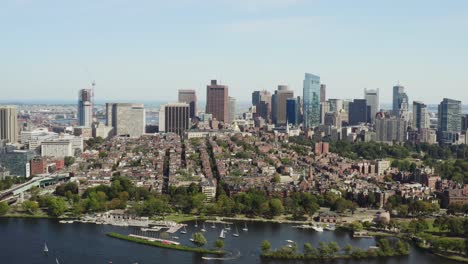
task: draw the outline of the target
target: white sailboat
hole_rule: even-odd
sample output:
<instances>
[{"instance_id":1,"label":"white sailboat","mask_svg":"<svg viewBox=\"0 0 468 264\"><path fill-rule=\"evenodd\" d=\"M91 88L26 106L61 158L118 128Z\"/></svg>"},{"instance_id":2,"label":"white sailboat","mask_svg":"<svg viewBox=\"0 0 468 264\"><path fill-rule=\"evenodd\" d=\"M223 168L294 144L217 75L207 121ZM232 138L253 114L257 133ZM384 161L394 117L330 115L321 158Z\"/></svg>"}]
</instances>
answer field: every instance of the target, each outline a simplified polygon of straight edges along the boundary
<instances>
[{"instance_id":1,"label":"white sailboat","mask_svg":"<svg viewBox=\"0 0 468 264\"><path fill-rule=\"evenodd\" d=\"M225 238L225 234L224 229L222 229L220 234L219 237L220 238L224 239Z\"/></svg>"},{"instance_id":2,"label":"white sailboat","mask_svg":"<svg viewBox=\"0 0 468 264\"><path fill-rule=\"evenodd\" d=\"M214 228L212 229L216 228L215 223L216 222L213 222L211 228Z\"/></svg>"},{"instance_id":3,"label":"white sailboat","mask_svg":"<svg viewBox=\"0 0 468 264\"><path fill-rule=\"evenodd\" d=\"M243 229L242 230L246 232L248 231L247 225L245 221L245 225Z\"/></svg>"},{"instance_id":4,"label":"white sailboat","mask_svg":"<svg viewBox=\"0 0 468 264\"><path fill-rule=\"evenodd\" d=\"M195 222L195 223L194 227L197 228L198 227L198 223L196 219Z\"/></svg>"},{"instance_id":5,"label":"white sailboat","mask_svg":"<svg viewBox=\"0 0 468 264\"><path fill-rule=\"evenodd\" d=\"M56 264L60 264L58 258L56 258Z\"/></svg>"},{"instance_id":6,"label":"white sailboat","mask_svg":"<svg viewBox=\"0 0 468 264\"><path fill-rule=\"evenodd\" d=\"M203 232L206 232L205 226L205 222L203 222L202 227L203 228L199 231Z\"/></svg>"},{"instance_id":7,"label":"white sailboat","mask_svg":"<svg viewBox=\"0 0 468 264\"><path fill-rule=\"evenodd\" d=\"M44 243L44 247L43 251L46 253L49 251L47 245L45 241Z\"/></svg>"},{"instance_id":8,"label":"white sailboat","mask_svg":"<svg viewBox=\"0 0 468 264\"><path fill-rule=\"evenodd\" d=\"M231 230L231 228L229 224L225 224L225 229L227 230Z\"/></svg>"},{"instance_id":9,"label":"white sailboat","mask_svg":"<svg viewBox=\"0 0 468 264\"><path fill-rule=\"evenodd\" d=\"M186 227L184 224L183 229L180 233L182 234L186 234L187 232Z\"/></svg>"},{"instance_id":10,"label":"white sailboat","mask_svg":"<svg viewBox=\"0 0 468 264\"><path fill-rule=\"evenodd\" d=\"M234 237L239 237L239 234L238 229L236 224L235 226L236 232L234 233L233 234Z\"/></svg>"}]
</instances>

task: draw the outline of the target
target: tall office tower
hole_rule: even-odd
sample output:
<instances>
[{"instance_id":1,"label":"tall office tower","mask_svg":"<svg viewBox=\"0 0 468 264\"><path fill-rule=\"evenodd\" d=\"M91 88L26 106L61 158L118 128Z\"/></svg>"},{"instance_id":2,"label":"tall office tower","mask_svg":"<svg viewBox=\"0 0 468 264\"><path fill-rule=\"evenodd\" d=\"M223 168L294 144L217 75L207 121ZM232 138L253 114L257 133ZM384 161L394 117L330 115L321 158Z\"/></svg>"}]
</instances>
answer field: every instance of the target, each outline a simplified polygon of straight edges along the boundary
<instances>
[{"instance_id":1,"label":"tall office tower","mask_svg":"<svg viewBox=\"0 0 468 264\"><path fill-rule=\"evenodd\" d=\"M107 121L111 120L110 124L114 129L114 134L118 136L139 137L145 133L145 110L143 104L119 103L108 103L105 107L111 111L106 110L107 114Z\"/></svg>"},{"instance_id":2,"label":"tall office tower","mask_svg":"<svg viewBox=\"0 0 468 264\"><path fill-rule=\"evenodd\" d=\"M92 90L90 89L82 89L79 91L78 110L78 122L80 126L89 127L91 127L93 120L93 116L92 95Z\"/></svg>"},{"instance_id":3,"label":"tall office tower","mask_svg":"<svg viewBox=\"0 0 468 264\"><path fill-rule=\"evenodd\" d=\"M393 109L393 114L398 117L406 117L405 115L407 114L409 106L409 102L407 94L404 91L404 87L400 85L397 85L393 87L393 104L392 111Z\"/></svg>"},{"instance_id":4,"label":"tall office tower","mask_svg":"<svg viewBox=\"0 0 468 264\"><path fill-rule=\"evenodd\" d=\"M343 110L343 100L339 99L330 99L328 100L329 104L329 112L339 112L342 108Z\"/></svg>"},{"instance_id":5,"label":"tall office tower","mask_svg":"<svg viewBox=\"0 0 468 264\"><path fill-rule=\"evenodd\" d=\"M327 101L320 103L320 124L325 124L325 119L326 113L330 112L330 103Z\"/></svg>"},{"instance_id":6,"label":"tall office tower","mask_svg":"<svg viewBox=\"0 0 468 264\"><path fill-rule=\"evenodd\" d=\"M367 104L366 100L364 99L354 99L349 105L349 125L357 125L360 123L368 123L370 120L370 108Z\"/></svg>"},{"instance_id":7,"label":"tall office tower","mask_svg":"<svg viewBox=\"0 0 468 264\"><path fill-rule=\"evenodd\" d=\"M190 125L190 116L191 112L190 108L190 104L186 103L174 103L170 104L165 104L160 107L159 116L159 132L168 132L175 133L182 136L185 131L189 129Z\"/></svg>"},{"instance_id":8,"label":"tall office tower","mask_svg":"<svg viewBox=\"0 0 468 264\"><path fill-rule=\"evenodd\" d=\"M366 100L368 106L370 106L370 119L371 123L374 123L375 119L375 115L380 111L379 94L379 89L364 89L364 97Z\"/></svg>"},{"instance_id":9,"label":"tall office tower","mask_svg":"<svg viewBox=\"0 0 468 264\"><path fill-rule=\"evenodd\" d=\"M404 142L407 137L406 135L407 121L401 118L391 117L382 113L378 113L375 120L376 136L376 141L381 142Z\"/></svg>"},{"instance_id":10,"label":"tall office tower","mask_svg":"<svg viewBox=\"0 0 468 264\"><path fill-rule=\"evenodd\" d=\"M321 103L326 101L326 86L325 84L321 84L320 87L320 101Z\"/></svg>"},{"instance_id":11,"label":"tall office tower","mask_svg":"<svg viewBox=\"0 0 468 264\"><path fill-rule=\"evenodd\" d=\"M462 118L462 108L461 101L454 100L452 99L444 98L442 102L438 105L438 123L439 141L442 143L453 143L456 139L457 133L461 132Z\"/></svg>"},{"instance_id":12,"label":"tall office tower","mask_svg":"<svg viewBox=\"0 0 468 264\"><path fill-rule=\"evenodd\" d=\"M303 82L303 96L304 118L304 129L311 128L319 125L321 120L320 119L320 77L309 73L305 73L305 78Z\"/></svg>"},{"instance_id":13,"label":"tall office tower","mask_svg":"<svg viewBox=\"0 0 468 264\"><path fill-rule=\"evenodd\" d=\"M260 117L266 120L270 120L271 119L272 97L271 93L269 91L263 90L261 91L254 91L252 94L252 105L256 107L256 112L254 116L255 117Z\"/></svg>"},{"instance_id":14,"label":"tall office tower","mask_svg":"<svg viewBox=\"0 0 468 264\"><path fill-rule=\"evenodd\" d=\"M207 86L207 95L206 114L212 114L212 118L216 118L217 121L226 122L228 121L228 86L222 85L217 84L217 80L211 80L211 84Z\"/></svg>"},{"instance_id":15,"label":"tall office tower","mask_svg":"<svg viewBox=\"0 0 468 264\"><path fill-rule=\"evenodd\" d=\"M113 119L112 115L113 109L113 107L114 103L106 103L106 126L108 126L112 127Z\"/></svg>"},{"instance_id":16,"label":"tall office tower","mask_svg":"<svg viewBox=\"0 0 468 264\"><path fill-rule=\"evenodd\" d=\"M17 110L15 106L0 106L0 140L5 140L11 143L15 143L18 142L18 131Z\"/></svg>"},{"instance_id":17,"label":"tall office tower","mask_svg":"<svg viewBox=\"0 0 468 264\"><path fill-rule=\"evenodd\" d=\"M287 100L286 107L286 111L287 123L294 125L297 124L297 102L295 98L288 98Z\"/></svg>"},{"instance_id":18,"label":"tall office tower","mask_svg":"<svg viewBox=\"0 0 468 264\"><path fill-rule=\"evenodd\" d=\"M229 111L228 120L229 124L233 122L235 120L236 114L236 99L233 97L228 97L228 105Z\"/></svg>"},{"instance_id":19,"label":"tall office tower","mask_svg":"<svg viewBox=\"0 0 468 264\"><path fill-rule=\"evenodd\" d=\"M190 115L188 116L193 119L197 114L197 98L195 90L179 90L178 97L178 102L181 103L185 103L189 104L190 111Z\"/></svg>"},{"instance_id":20,"label":"tall office tower","mask_svg":"<svg viewBox=\"0 0 468 264\"><path fill-rule=\"evenodd\" d=\"M272 119L274 124L277 125L285 125L287 121L286 115L287 99L295 97L294 96L294 92L290 90L289 89L287 85L279 85L278 88L272 96Z\"/></svg>"},{"instance_id":21,"label":"tall office tower","mask_svg":"<svg viewBox=\"0 0 468 264\"><path fill-rule=\"evenodd\" d=\"M468 130L468 114L466 114L462 116L462 123L461 128L462 126L462 131L464 131Z\"/></svg>"},{"instance_id":22,"label":"tall office tower","mask_svg":"<svg viewBox=\"0 0 468 264\"><path fill-rule=\"evenodd\" d=\"M416 130L426 129L430 127L429 115L427 107L424 103L417 101L413 101L413 121L412 119L413 124L413 128Z\"/></svg>"},{"instance_id":23,"label":"tall office tower","mask_svg":"<svg viewBox=\"0 0 468 264\"><path fill-rule=\"evenodd\" d=\"M296 99L297 107L297 115L296 124L301 124L303 121L303 101L301 96L297 96L297 101Z\"/></svg>"}]
</instances>

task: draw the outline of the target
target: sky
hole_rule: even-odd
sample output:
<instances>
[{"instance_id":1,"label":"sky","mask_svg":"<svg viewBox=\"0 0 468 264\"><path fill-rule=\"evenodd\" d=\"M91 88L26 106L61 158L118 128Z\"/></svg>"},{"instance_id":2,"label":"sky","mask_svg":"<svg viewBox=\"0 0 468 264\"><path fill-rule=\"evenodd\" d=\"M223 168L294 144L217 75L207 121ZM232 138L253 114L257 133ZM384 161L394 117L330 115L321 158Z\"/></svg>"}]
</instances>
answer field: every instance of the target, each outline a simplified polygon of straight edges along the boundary
<instances>
[{"instance_id":1,"label":"sky","mask_svg":"<svg viewBox=\"0 0 468 264\"><path fill-rule=\"evenodd\" d=\"M177 101L177 89L195 89L201 102L206 98L206 85L214 78L229 86L229 94L239 101L250 101L252 91L265 89L273 92L279 84L287 84L298 95L302 95L302 83L305 71L318 75L327 86L327 98L363 98L363 88L373 89L380 88L381 102L391 102L392 86L398 83L405 86L409 99L438 104L444 96L468 102L468 1L464 0L322 0L64 0L0 0L0 100L76 100L79 89L89 88L92 81L96 82L96 101Z\"/></svg>"}]
</instances>

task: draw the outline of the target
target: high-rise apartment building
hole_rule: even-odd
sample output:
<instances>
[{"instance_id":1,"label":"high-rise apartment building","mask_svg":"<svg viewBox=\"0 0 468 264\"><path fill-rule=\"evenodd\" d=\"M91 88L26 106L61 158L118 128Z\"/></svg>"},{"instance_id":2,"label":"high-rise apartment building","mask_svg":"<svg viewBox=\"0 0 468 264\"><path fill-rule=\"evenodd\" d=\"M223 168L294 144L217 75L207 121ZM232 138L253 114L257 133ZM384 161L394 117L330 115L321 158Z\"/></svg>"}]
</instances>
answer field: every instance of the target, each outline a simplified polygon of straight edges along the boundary
<instances>
[{"instance_id":1,"label":"high-rise apartment building","mask_svg":"<svg viewBox=\"0 0 468 264\"><path fill-rule=\"evenodd\" d=\"M190 115L189 116L192 120L197 114L197 98L195 90L179 90L178 97L178 102L181 103L185 103L189 104Z\"/></svg>"},{"instance_id":2,"label":"high-rise apartment building","mask_svg":"<svg viewBox=\"0 0 468 264\"><path fill-rule=\"evenodd\" d=\"M413 101L413 119L412 117L413 128L416 130L426 129L430 127L429 113L427 107L428 106L423 103L418 101Z\"/></svg>"},{"instance_id":3,"label":"high-rise apartment building","mask_svg":"<svg viewBox=\"0 0 468 264\"><path fill-rule=\"evenodd\" d=\"M15 143L18 142L18 131L17 110L15 106L0 106L0 140L5 140L11 143Z\"/></svg>"},{"instance_id":4,"label":"high-rise apartment building","mask_svg":"<svg viewBox=\"0 0 468 264\"><path fill-rule=\"evenodd\" d=\"M366 100L364 99L354 99L353 102L349 102L349 125L357 125L360 123L368 123L370 120L370 108L367 104Z\"/></svg>"},{"instance_id":5,"label":"high-rise apartment building","mask_svg":"<svg viewBox=\"0 0 468 264\"><path fill-rule=\"evenodd\" d=\"M321 87L320 84L320 77L309 73L305 73L305 78L303 82L303 97L304 119L304 128L312 128L320 124L320 101L321 97L320 92Z\"/></svg>"},{"instance_id":6,"label":"high-rise apartment building","mask_svg":"<svg viewBox=\"0 0 468 264\"><path fill-rule=\"evenodd\" d=\"M279 125L285 125L287 121L286 112L287 103L287 99L295 97L294 96L294 92L290 90L289 89L287 85L279 85L277 90L275 92L272 97L272 119L274 124Z\"/></svg>"},{"instance_id":7,"label":"high-rise apartment building","mask_svg":"<svg viewBox=\"0 0 468 264\"><path fill-rule=\"evenodd\" d=\"M236 114L236 99L234 97L230 97L229 95L228 100L228 107L229 111L228 120L229 124L233 122L235 120Z\"/></svg>"},{"instance_id":8,"label":"high-rise apartment building","mask_svg":"<svg viewBox=\"0 0 468 264\"><path fill-rule=\"evenodd\" d=\"M380 111L379 94L379 89L364 89L364 99L366 99L366 102L367 104L370 108L370 122L373 123L374 123L375 119L375 115Z\"/></svg>"},{"instance_id":9,"label":"high-rise apartment building","mask_svg":"<svg viewBox=\"0 0 468 264\"><path fill-rule=\"evenodd\" d=\"M175 103L171 104L165 104L160 107L159 116L159 132L168 132L175 133L182 136L185 131L189 129L190 121L189 117L191 112L190 109L190 105L187 103Z\"/></svg>"},{"instance_id":10,"label":"high-rise apartment building","mask_svg":"<svg viewBox=\"0 0 468 264\"><path fill-rule=\"evenodd\" d=\"M330 99L328 100L329 104L329 111L332 112L338 112L343 109L343 100L339 99Z\"/></svg>"},{"instance_id":11,"label":"high-rise apartment building","mask_svg":"<svg viewBox=\"0 0 468 264\"><path fill-rule=\"evenodd\" d=\"M87 127L91 127L93 120L93 115L92 94L92 90L90 89L82 89L79 91L78 108L78 120L79 126Z\"/></svg>"},{"instance_id":12,"label":"high-rise apartment building","mask_svg":"<svg viewBox=\"0 0 468 264\"><path fill-rule=\"evenodd\" d=\"M207 85L207 95L206 114L212 114L213 119L215 117L217 121L228 122L228 111L229 113L228 104L228 86L223 85L219 85L216 80L212 80L210 85Z\"/></svg>"},{"instance_id":13,"label":"high-rise apartment building","mask_svg":"<svg viewBox=\"0 0 468 264\"><path fill-rule=\"evenodd\" d=\"M145 110L143 104L121 103L106 103L107 124L114 127L114 134L118 136L139 137L145 133Z\"/></svg>"},{"instance_id":14,"label":"high-rise apartment building","mask_svg":"<svg viewBox=\"0 0 468 264\"><path fill-rule=\"evenodd\" d=\"M406 129L407 127L407 121L401 118L391 117L382 113L377 115L375 120L376 136L376 141L381 142L385 142L389 143L396 142L400 143L405 141L407 137Z\"/></svg>"}]
</instances>

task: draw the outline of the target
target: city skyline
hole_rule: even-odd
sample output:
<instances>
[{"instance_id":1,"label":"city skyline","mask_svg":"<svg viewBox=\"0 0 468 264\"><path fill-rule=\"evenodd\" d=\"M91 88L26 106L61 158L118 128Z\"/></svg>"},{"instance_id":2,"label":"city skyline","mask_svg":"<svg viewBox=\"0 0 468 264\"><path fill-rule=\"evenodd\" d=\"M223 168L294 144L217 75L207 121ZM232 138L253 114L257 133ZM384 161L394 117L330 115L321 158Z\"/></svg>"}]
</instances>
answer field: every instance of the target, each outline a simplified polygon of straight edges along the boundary
<instances>
[{"instance_id":1,"label":"city skyline","mask_svg":"<svg viewBox=\"0 0 468 264\"><path fill-rule=\"evenodd\" d=\"M232 1L225 0L216 2L189 0L166 3L159 1L85 1L78 3L46 1L7 0L0 11L0 27L5 34L1 44L2 56L0 84L4 97L19 101L34 98L38 100L70 100L78 89L90 88L91 81L96 80L96 97L111 101L128 100L136 101L151 98L157 101L175 101L174 91L181 89L195 89L198 94L202 94L207 80L216 79L232 88L232 95L239 101L248 101L251 91L267 89L272 92L278 84L287 84L296 95L301 93L303 72L310 72L319 75L328 88L328 98L351 98L364 89L380 89L383 104L391 100L391 87L399 82L406 87L409 98L435 105L447 93L455 94L468 85L468 77L463 73L468 55L466 31L468 3L460 1L441 2L433 1L394 1L390 3L327 1L276 0ZM462 93L459 100L467 102L468 95ZM220 58L224 64L214 64L210 61ZM318 36L322 41L312 41ZM82 19L84 13L88 19Z\"/></svg>"}]
</instances>

